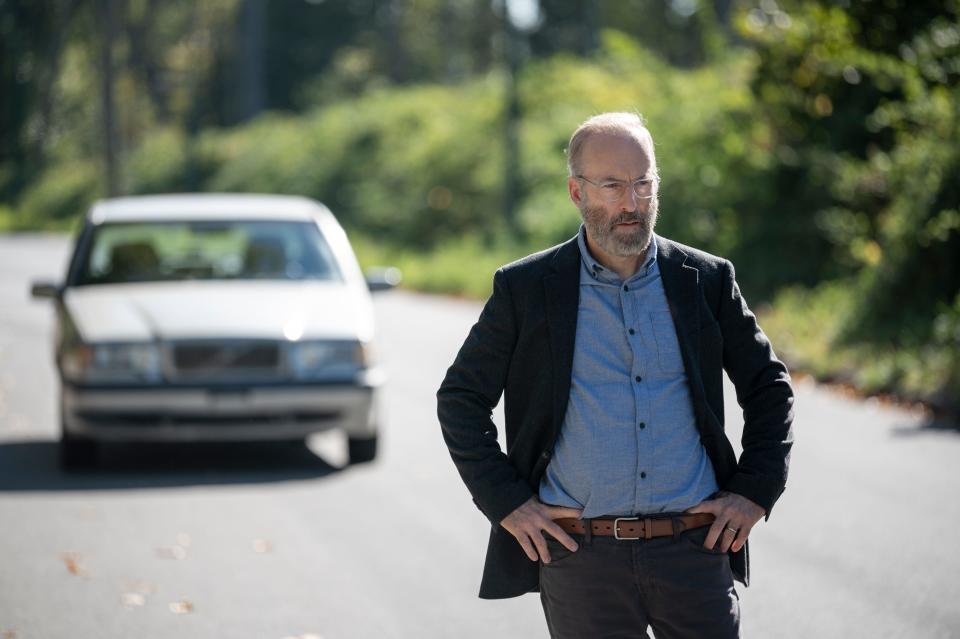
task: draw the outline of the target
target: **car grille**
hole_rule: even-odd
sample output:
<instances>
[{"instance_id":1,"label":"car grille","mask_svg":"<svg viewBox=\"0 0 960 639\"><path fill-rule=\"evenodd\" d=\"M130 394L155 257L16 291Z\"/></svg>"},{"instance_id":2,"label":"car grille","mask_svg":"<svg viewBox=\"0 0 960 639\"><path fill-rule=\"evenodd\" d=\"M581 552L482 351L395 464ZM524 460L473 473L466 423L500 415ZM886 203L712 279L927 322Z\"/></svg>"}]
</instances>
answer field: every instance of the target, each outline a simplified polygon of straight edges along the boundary
<instances>
[{"instance_id":1,"label":"car grille","mask_svg":"<svg viewBox=\"0 0 960 639\"><path fill-rule=\"evenodd\" d=\"M237 340L235 341L202 341L174 343L170 348L170 377L180 380L201 379L210 380L237 379L274 379L280 376L283 366L281 349L278 342L250 340Z\"/></svg>"}]
</instances>

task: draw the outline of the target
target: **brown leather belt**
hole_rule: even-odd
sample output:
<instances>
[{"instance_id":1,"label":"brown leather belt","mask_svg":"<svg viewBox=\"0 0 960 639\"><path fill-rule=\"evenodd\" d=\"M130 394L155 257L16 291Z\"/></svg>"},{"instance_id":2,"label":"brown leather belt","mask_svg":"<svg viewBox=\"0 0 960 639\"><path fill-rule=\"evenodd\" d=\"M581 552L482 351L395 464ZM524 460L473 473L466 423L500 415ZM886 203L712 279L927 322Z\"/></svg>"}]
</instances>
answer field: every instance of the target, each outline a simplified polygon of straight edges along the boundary
<instances>
[{"instance_id":1,"label":"brown leather belt","mask_svg":"<svg viewBox=\"0 0 960 639\"><path fill-rule=\"evenodd\" d=\"M714 515L707 513L697 513L641 518L636 517L598 518L590 520L592 535L603 536L612 536L619 540L651 539L657 537L672 536L687 530L710 525L715 519ZM566 533L585 534L584 520L573 518L562 518L554 520Z\"/></svg>"}]
</instances>

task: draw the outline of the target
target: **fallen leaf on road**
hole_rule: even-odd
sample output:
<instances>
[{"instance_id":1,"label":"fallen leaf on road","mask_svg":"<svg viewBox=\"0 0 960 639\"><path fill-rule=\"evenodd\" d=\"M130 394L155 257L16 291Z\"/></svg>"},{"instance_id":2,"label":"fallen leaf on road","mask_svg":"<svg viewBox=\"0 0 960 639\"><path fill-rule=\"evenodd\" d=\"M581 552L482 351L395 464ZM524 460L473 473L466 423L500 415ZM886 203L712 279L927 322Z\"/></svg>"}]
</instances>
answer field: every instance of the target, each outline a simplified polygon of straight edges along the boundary
<instances>
[{"instance_id":1,"label":"fallen leaf on road","mask_svg":"<svg viewBox=\"0 0 960 639\"><path fill-rule=\"evenodd\" d=\"M123 587L125 591L138 593L144 595L149 595L157 593L157 588L156 584L144 581L123 581Z\"/></svg>"},{"instance_id":2,"label":"fallen leaf on road","mask_svg":"<svg viewBox=\"0 0 960 639\"><path fill-rule=\"evenodd\" d=\"M193 604L189 601L183 600L184 601L173 602L169 604L169 608L172 613L177 614L187 614L193 612L194 608Z\"/></svg>"},{"instance_id":3,"label":"fallen leaf on road","mask_svg":"<svg viewBox=\"0 0 960 639\"><path fill-rule=\"evenodd\" d=\"M15 630L4 630L2 635L2 639L17 639L17 634Z\"/></svg>"},{"instance_id":4,"label":"fallen leaf on road","mask_svg":"<svg viewBox=\"0 0 960 639\"><path fill-rule=\"evenodd\" d=\"M179 533L177 536L177 544L185 548L190 546L192 541L190 535L185 533Z\"/></svg>"},{"instance_id":5,"label":"fallen leaf on road","mask_svg":"<svg viewBox=\"0 0 960 639\"><path fill-rule=\"evenodd\" d=\"M254 552L261 554L268 553L272 551L272 544L270 541L262 539L255 539L252 544Z\"/></svg>"},{"instance_id":6,"label":"fallen leaf on road","mask_svg":"<svg viewBox=\"0 0 960 639\"><path fill-rule=\"evenodd\" d=\"M186 549L180 545L172 545L174 546L162 547L157 548L156 553L158 557L165 559L181 560L186 558L187 554Z\"/></svg>"},{"instance_id":7,"label":"fallen leaf on road","mask_svg":"<svg viewBox=\"0 0 960 639\"><path fill-rule=\"evenodd\" d=\"M145 603L145 598L142 594L133 592L126 592L121 595L121 601L122 605L128 608L143 606Z\"/></svg>"},{"instance_id":8,"label":"fallen leaf on road","mask_svg":"<svg viewBox=\"0 0 960 639\"><path fill-rule=\"evenodd\" d=\"M88 576L88 572L83 564L83 556L79 553L72 552L62 553L61 557L68 571L75 576Z\"/></svg>"}]
</instances>

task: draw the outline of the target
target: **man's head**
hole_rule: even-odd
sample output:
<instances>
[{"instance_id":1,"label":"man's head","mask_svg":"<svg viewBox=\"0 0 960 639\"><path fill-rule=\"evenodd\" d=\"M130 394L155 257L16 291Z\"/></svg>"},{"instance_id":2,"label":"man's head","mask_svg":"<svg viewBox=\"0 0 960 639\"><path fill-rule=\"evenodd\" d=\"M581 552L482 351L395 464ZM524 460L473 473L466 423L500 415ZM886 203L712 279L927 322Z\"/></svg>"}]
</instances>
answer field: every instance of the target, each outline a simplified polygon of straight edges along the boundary
<instances>
[{"instance_id":1,"label":"man's head","mask_svg":"<svg viewBox=\"0 0 960 639\"><path fill-rule=\"evenodd\" d=\"M604 113L588 119L573 133L568 146L568 188L571 199L581 212L588 236L601 250L613 256L624 257L642 255L649 246L658 211L658 175L652 137L638 115L629 113Z\"/></svg>"}]
</instances>

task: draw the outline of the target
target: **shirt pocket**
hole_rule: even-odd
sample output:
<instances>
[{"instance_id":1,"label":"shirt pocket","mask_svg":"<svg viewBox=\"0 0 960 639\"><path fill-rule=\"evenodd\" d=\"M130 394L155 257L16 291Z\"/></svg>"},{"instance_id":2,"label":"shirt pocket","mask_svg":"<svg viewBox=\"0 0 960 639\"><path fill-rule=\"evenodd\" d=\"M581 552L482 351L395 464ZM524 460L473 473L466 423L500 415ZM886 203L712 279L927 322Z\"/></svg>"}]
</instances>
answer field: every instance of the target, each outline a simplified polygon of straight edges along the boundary
<instances>
[{"instance_id":1,"label":"shirt pocket","mask_svg":"<svg viewBox=\"0 0 960 639\"><path fill-rule=\"evenodd\" d=\"M661 371L668 374L678 374L683 372L683 363L672 317L669 311L656 311L649 313L649 317L656 345L658 362Z\"/></svg>"}]
</instances>

